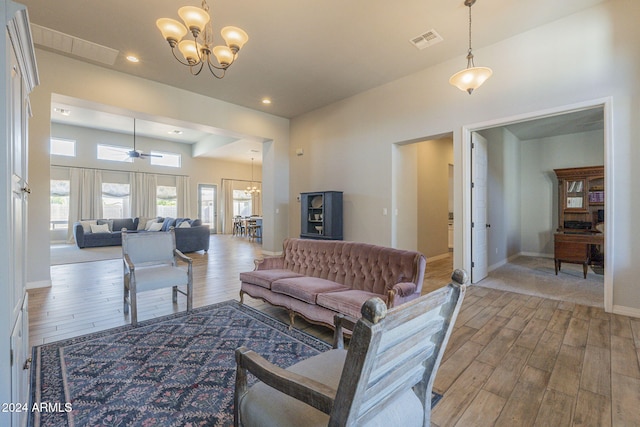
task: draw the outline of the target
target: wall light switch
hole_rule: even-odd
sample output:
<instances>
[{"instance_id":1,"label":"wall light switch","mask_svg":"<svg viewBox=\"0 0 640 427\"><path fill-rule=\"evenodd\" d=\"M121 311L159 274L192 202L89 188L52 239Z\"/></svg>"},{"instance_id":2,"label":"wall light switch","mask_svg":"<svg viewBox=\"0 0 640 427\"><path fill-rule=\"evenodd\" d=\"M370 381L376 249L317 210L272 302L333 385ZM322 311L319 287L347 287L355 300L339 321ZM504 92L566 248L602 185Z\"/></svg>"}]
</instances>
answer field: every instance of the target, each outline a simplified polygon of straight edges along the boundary
<instances>
[{"instance_id":1,"label":"wall light switch","mask_svg":"<svg viewBox=\"0 0 640 427\"><path fill-rule=\"evenodd\" d=\"M388 213L387 208L383 208L382 213L385 217Z\"/></svg>"},{"instance_id":2,"label":"wall light switch","mask_svg":"<svg viewBox=\"0 0 640 427\"><path fill-rule=\"evenodd\" d=\"M279 214L279 208L276 208L275 213L278 214Z\"/></svg>"}]
</instances>

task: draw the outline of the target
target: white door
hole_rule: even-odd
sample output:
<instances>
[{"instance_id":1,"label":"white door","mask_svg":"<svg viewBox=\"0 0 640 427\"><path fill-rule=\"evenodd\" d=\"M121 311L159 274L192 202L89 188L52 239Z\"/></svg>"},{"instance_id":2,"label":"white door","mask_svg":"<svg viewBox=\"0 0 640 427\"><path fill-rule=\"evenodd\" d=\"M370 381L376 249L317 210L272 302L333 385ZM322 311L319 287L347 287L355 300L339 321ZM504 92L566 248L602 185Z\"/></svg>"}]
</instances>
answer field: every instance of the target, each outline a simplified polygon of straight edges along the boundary
<instances>
[{"instance_id":1,"label":"white door","mask_svg":"<svg viewBox=\"0 0 640 427\"><path fill-rule=\"evenodd\" d=\"M12 307L11 321L14 322L11 337L12 367L12 399L16 402L26 402L27 397L29 372L24 368L29 352L27 297L26 292L26 221L28 196L27 169L27 133L26 116L28 108L26 93L21 73L14 50L9 48L11 55L11 83L9 96L11 100L10 118L11 122L9 133L11 143L10 147L11 211L11 234L9 240L11 249L10 270L11 284L10 295ZM12 423L17 426L24 424L25 414L17 412L12 415Z\"/></svg>"},{"instance_id":2,"label":"white door","mask_svg":"<svg viewBox=\"0 0 640 427\"><path fill-rule=\"evenodd\" d=\"M472 153L471 157L472 163L472 195L471 199L472 219L472 258L471 279L472 283L477 283L486 277L488 273L487 230L489 226L487 222L487 170L488 166L487 161L488 157L487 152L487 140L476 132L472 132Z\"/></svg>"},{"instance_id":3,"label":"white door","mask_svg":"<svg viewBox=\"0 0 640 427\"><path fill-rule=\"evenodd\" d=\"M208 224L210 227L210 234L217 234L217 186L208 184L198 184L198 199L199 213L198 215L203 224Z\"/></svg>"}]
</instances>

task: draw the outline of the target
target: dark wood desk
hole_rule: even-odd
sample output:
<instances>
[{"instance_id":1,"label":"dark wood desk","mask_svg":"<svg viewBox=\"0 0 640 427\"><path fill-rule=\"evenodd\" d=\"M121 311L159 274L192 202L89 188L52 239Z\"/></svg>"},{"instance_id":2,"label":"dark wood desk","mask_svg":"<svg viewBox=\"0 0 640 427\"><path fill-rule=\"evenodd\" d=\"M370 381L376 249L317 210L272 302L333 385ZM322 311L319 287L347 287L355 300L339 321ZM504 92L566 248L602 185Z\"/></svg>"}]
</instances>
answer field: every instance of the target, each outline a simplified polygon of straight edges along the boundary
<instances>
[{"instance_id":1,"label":"dark wood desk","mask_svg":"<svg viewBox=\"0 0 640 427\"><path fill-rule=\"evenodd\" d=\"M604 245L604 236L602 233L584 232L566 232L559 232L554 234L554 250L555 272L556 276L561 268L561 262L582 264L584 277L586 279L588 266L591 261L591 245Z\"/></svg>"}]
</instances>

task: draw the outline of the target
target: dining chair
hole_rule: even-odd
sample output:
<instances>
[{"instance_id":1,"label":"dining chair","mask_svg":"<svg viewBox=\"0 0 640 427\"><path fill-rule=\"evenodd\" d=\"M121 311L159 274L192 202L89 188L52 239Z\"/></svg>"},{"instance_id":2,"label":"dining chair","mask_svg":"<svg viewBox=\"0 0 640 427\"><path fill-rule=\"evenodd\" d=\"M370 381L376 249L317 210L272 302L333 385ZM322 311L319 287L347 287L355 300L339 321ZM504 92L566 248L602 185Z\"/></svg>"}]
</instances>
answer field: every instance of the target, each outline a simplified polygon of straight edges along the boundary
<instances>
[{"instance_id":1,"label":"dining chair","mask_svg":"<svg viewBox=\"0 0 640 427\"><path fill-rule=\"evenodd\" d=\"M192 311L193 291L192 259L186 256L176 248L175 233L173 227L167 232L129 232L125 229L122 230L122 246L124 277L124 312L127 316L131 305L131 322L132 326L137 326L137 305L138 293L172 286L172 301L176 305L178 292L187 297L187 311ZM186 263L186 268L178 265L178 261ZM179 289L179 285L185 287L184 291Z\"/></svg>"}]
</instances>

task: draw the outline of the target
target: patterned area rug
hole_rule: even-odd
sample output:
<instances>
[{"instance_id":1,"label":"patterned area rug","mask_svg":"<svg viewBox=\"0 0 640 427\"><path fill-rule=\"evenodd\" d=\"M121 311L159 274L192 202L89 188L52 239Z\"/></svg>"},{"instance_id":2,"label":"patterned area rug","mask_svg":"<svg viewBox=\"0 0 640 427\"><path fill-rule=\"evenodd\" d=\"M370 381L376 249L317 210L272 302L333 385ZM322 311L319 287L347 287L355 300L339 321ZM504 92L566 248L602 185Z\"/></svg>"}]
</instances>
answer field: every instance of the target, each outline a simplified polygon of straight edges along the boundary
<instances>
[{"instance_id":1,"label":"patterned area rug","mask_svg":"<svg viewBox=\"0 0 640 427\"><path fill-rule=\"evenodd\" d=\"M28 425L53 427L112 426L229 426L233 424L233 398L235 375L235 348L247 346L278 366L287 367L299 361L328 350L330 345L301 331L289 329L287 325L235 300L222 303L139 323L137 327L125 326L85 336L34 347L30 408L42 408L31 412ZM432 407L441 399L441 395L432 393Z\"/></svg>"},{"instance_id":2,"label":"patterned area rug","mask_svg":"<svg viewBox=\"0 0 640 427\"><path fill-rule=\"evenodd\" d=\"M329 349L329 344L297 330L288 330L288 326L234 300L197 309L188 314L183 313L139 323L138 327L125 326L94 334L35 347L32 377L32 404L42 405L42 411L31 412L30 426L95 426L99 425L126 426L225 426L233 424L233 395L235 376L234 350L241 345L257 352L278 366L285 367Z\"/></svg>"}]
</instances>

